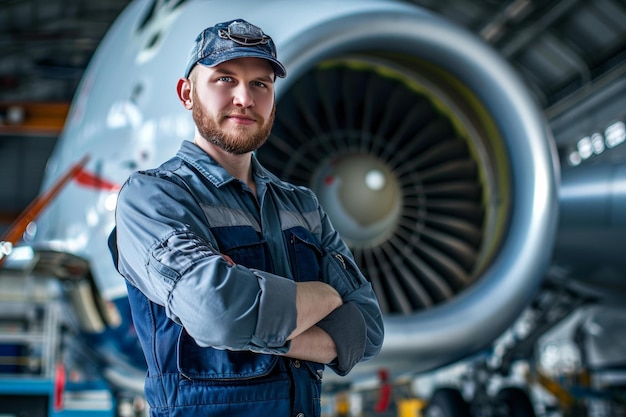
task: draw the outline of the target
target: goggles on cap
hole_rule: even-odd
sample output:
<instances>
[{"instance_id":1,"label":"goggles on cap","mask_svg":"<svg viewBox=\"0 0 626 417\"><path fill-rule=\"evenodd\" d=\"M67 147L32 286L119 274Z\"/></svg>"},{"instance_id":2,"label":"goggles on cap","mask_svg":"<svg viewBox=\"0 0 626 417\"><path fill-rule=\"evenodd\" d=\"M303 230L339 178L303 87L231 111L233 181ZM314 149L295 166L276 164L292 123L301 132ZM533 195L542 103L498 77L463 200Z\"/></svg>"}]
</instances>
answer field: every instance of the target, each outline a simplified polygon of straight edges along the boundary
<instances>
[{"instance_id":1,"label":"goggles on cap","mask_svg":"<svg viewBox=\"0 0 626 417\"><path fill-rule=\"evenodd\" d=\"M227 30L221 29L218 32L219 37L223 39L228 39L240 45L249 46L254 46L268 43L271 38L263 33L262 29L247 22L236 21L229 24Z\"/></svg>"}]
</instances>

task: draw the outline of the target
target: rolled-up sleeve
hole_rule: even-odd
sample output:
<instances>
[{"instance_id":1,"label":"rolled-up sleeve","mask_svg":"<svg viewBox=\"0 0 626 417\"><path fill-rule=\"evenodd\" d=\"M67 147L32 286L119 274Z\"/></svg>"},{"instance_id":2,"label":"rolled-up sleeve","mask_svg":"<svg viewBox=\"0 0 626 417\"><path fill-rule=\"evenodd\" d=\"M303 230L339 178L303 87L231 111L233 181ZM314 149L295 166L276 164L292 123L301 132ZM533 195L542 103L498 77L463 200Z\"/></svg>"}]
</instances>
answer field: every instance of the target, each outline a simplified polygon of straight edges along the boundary
<instances>
[{"instance_id":1,"label":"rolled-up sleeve","mask_svg":"<svg viewBox=\"0 0 626 417\"><path fill-rule=\"evenodd\" d=\"M321 240L325 255L322 260L322 279L337 290L345 303L351 302L359 309L363 316L366 335L366 342L362 360L364 361L375 357L381 350L384 337L384 327L382 313L376 296L370 283L363 275L357 266L352 254L332 225L328 217L321 207L319 208L322 228L321 233ZM346 326L358 325L356 323L346 323Z\"/></svg>"}]
</instances>

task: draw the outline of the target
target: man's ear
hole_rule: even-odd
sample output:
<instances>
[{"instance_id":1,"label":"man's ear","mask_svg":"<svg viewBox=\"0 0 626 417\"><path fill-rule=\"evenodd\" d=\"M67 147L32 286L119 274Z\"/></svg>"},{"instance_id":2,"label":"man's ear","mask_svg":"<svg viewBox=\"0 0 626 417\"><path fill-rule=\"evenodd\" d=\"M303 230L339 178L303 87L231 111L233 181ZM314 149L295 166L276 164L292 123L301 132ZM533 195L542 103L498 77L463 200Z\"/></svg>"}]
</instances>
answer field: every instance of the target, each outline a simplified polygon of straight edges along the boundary
<instances>
[{"instance_id":1,"label":"man's ear","mask_svg":"<svg viewBox=\"0 0 626 417\"><path fill-rule=\"evenodd\" d=\"M179 99L183 104L186 109L190 110L193 106L191 91L192 86L191 81L187 78L182 78L178 80L177 88L177 92Z\"/></svg>"}]
</instances>

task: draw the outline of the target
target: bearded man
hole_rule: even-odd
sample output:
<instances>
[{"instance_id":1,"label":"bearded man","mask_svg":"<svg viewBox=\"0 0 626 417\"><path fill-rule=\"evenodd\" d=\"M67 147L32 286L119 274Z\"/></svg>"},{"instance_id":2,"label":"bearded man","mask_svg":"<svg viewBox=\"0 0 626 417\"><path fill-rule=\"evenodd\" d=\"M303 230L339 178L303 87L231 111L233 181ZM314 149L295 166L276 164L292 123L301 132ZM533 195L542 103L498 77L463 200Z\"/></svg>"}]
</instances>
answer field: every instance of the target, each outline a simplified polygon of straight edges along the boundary
<instances>
[{"instance_id":1,"label":"bearded man","mask_svg":"<svg viewBox=\"0 0 626 417\"><path fill-rule=\"evenodd\" d=\"M381 348L383 337L382 315L370 283L363 277L349 251L311 190L284 182L261 166L254 153L269 137L275 114L275 80L286 76L285 66L277 60L274 41L259 28L240 18L207 28L196 38L184 76L177 83L177 94L185 109L190 110L197 129L192 141L184 141L176 155L156 169L133 173L120 190L116 212L116 228L110 237L111 251L118 270L126 279L134 325L147 362L145 393L152 416L320 416L321 382L325 365L340 375L346 375L357 363L374 357Z\"/></svg>"}]
</instances>

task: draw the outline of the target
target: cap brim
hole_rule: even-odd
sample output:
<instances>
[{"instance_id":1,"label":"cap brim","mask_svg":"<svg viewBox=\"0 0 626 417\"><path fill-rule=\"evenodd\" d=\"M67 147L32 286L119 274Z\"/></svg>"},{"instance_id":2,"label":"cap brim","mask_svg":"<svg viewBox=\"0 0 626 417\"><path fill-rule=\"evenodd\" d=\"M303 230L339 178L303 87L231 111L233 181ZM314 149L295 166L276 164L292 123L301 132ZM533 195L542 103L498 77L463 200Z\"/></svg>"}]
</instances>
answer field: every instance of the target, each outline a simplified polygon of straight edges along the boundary
<instances>
[{"instance_id":1,"label":"cap brim","mask_svg":"<svg viewBox=\"0 0 626 417\"><path fill-rule=\"evenodd\" d=\"M225 51L216 56L207 57L196 62L209 67L213 67L227 61L239 58L252 57L268 60L272 65L275 73L277 77L284 78L286 75L286 70L283 64L276 59L269 55L261 52L255 48L238 47L238 48Z\"/></svg>"}]
</instances>

